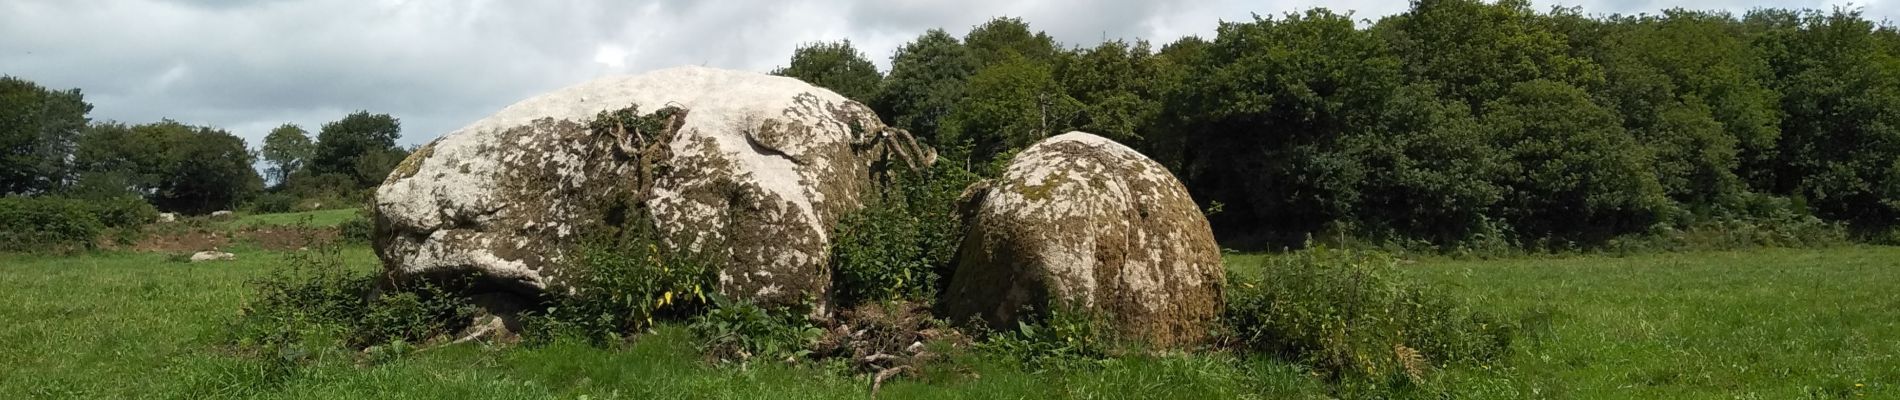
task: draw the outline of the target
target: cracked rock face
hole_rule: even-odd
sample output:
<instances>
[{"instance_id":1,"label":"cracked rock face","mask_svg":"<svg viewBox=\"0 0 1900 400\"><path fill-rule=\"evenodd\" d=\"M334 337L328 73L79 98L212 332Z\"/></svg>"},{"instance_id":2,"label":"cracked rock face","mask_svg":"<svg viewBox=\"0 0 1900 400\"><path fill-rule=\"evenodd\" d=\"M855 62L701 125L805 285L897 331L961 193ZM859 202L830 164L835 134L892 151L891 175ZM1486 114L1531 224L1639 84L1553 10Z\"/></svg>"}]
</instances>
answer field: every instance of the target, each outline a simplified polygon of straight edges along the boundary
<instances>
[{"instance_id":1,"label":"cracked rock face","mask_svg":"<svg viewBox=\"0 0 1900 400\"><path fill-rule=\"evenodd\" d=\"M796 79L699 67L679 67L630 76L603 78L525 100L423 146L396 168L376 193L377 254L397 277L471 273L510 292L537 293L561 282L573 246L581 237L604 227L628 223L629 207L644 208L668 246L699 252L726 263L719 273L719 289L729 296L777 306L811 301L822 307L830 280L827 268L831 229L845 213L861 208L861 197L873 190L872 170L892 162L928 163L934 155L899 130L888 128L865 106ZM631 107L643 114L664 110L670 114L659 131L617 129L606 133L588 127L601 112Z\"/></svg>"},{"instance_id":2,"label":"cracked rock face","mask_svg":"<svg viewBox=\"0 0 1900 400\"><path fill-rule=\"evenodd\" d=\"M1127 147L1092 134L1072 132L1043 140L1015 156L999 179L978 184L965 192L962 208L969 230L959 250L956 270L945 296L944 310L953 321L980 321L996 328L1013 328L1026 309L1081 313L1097 319L1119 335L1160 347L1177 347L1203 342L1223 307L1224 274L1219 251L1206 220L1181 183L1157 163Z\"/></svg>"}]
</instances>

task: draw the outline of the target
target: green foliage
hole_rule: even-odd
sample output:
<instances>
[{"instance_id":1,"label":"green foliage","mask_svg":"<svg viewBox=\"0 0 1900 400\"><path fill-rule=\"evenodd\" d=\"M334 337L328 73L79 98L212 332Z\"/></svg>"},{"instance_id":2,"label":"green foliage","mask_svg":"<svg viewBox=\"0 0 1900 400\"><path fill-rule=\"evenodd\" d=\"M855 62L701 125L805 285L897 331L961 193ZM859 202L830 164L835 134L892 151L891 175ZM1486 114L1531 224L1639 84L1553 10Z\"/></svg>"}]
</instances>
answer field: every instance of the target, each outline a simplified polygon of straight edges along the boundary
<instances>
[{"instance_id":1,"label":"green foliage","mask_svg":"<svg viewBox=\"0 0 1900 400\"><path fill-rule=\"evenodd\" d=\"M1758 44L1765 49L1776 76L1776 86L1782 93L1780 108L1787 116L1781 120L1780 153L1782 157L1775 187L1778 193L1805 197L1818 216L1847 222L1863 231L1880 231L1900 224L1900 168L1900 116L1890 112L1900 105L1900 40L1892 27L1879 26L1863 18L1859 11L1839 10L1826 14L1816 11L1782 14L1780 24L1759 28ZM1754 13L1748 17L1765 26L1776 14Z\"/></svg>"},{"instance_id":2,"label":"green foliage","mask_svg":"<svg viewBox=\"0 0 1900 400\"><path fill-rule=\"evenodd\" d=\"M1652 156L1616 122L1616 113L1592 102L1585 92L1567 84L1541 80L1515 85L1506 96L1486 104L1482 122L1489 137L1511 158L1510 169L1498 178L1510 191L1500 205L1499 214L1513 225L1518 233L1537 239L1552 239L1560 247L1572 242L1597 243L1619 233L1641 231L1658 222L1672 209L1655 177Z\"/></svg>"},{"instance_id":3,"label":"green foliage","mask_svg":"<svg viewBox=\"0 0 1900 400\"><path fill-rule=\"evenodd\" d=\"M75 138L88 122L87 114L93 107L86 102L78 89L60 91L48 89L29 81L10 76L0 76L0 195L13 194L39 194L60 189L69 173L68 158L73 151Z\"/></svg>"},{"instance_id":4,"label":"green foliage","mask_svg":"<svg viewBox=\"0 0 1900 400\"><path fill-rule=\"evenodd\" d=\"M941 291L954 267L951 262L960 244L962 228L954 206L962 190L977 179L975 175L953 164L940 162L925 171L893 170L890 174L892 181L864 209L846 216L839 224L833 235L832 262L834 297L841 306L896 299L929 300Z\"/></svg>"},{"instance_id":5,"label":"green foliage","mask_svg":"<svg viewBox=\"0 0 1900 400\"><path fill-rule=\"evenodd\" d=\"M157 209L143 199L133 196L120 196L111 198L83 200L83 202L101 224L106 228L136 229L157 220L158 214Z\"/></svg>"},{"instance_id":6,"label":"green foliage","mask_svg":"<svg viewBox=\"0 0 1900 400\"><path fill-rule=\"evenodd\" d=\"M1487 362L1507 356L1514 335L1512 326L1402 275L1395 268L1398 261L1381 253L1332 250L1320 247L1261 260L1258 279L1230 273L1225 321L1234 341L1244 349L1308 365L1337 380L1422 383L1436 367Z\"/></svg>"},{"instance_id":7,"label":"green foliage","mask_svg":"<svg viewBox=\"0 0 1900 400\"><path fill-rule=\"evenodd\" d=\"M882 77L871 62L847 39L836 42L820 42L801 45L795 50L788 66L773 71L772 74L796 78L820 87L830 89L850 99L865 102L870 101L878 90Z\"/></svg>"},{"instance_id":8,"label":"green foliage","mask_svg":"<svg viewBox=\"0 0 1900 400\"><path fill-rule=\"evenodd\" d=\"M1602 93L1623 118L1625 128L1648 145L1657 157L1657 174L1674 200L1708 211L1732 208L1751 178L1763 190L1779 130L1778 93L1768 87L1768 64L1738 31L1741 25L1726 15L1669 9L1661 15L1607 20L1596 61L1603 66L1607 77Z\"/></svg>"},{"instance_id":9,"label":"green foliage","mask_svg":"<svg viewBox=\"0 0 1900 400\"><path fill-rule=\"evenodd\" d=\"M948 115L942 140L951 143L968 143L972 144L971 161L978 163L999 159L997 155L1021 149L1040 140L1069 130L1071 122L1080 110L1081 104L1067 95L1056 80L1049 65L1012 54L1008 57L980 70L968 79L963 102Z\"/></svg>"},{"instance_id":10,"label":"green foliage","mask_svg":"<svg viewBox=\"0 0 1900 400\"><path fill-rule=\"evenodd\" d=\"M589 238L576 250L572 276L563 276L565 284L549 291L554 294L546 311L526 318L528 340L546 342L565 337L604 344L621 340L651 328L657 319L689 315L708 306L710 296L717 294L716 265L701 255L673 249L662 244L650 226L636 224L616 232L603 233ZM633 221L647 221L645 217L629 217Z\"/></svg>"},{"instance_id":11,"label":"green foliage","mask_svg":"<svg viewBox=\"0 0 1900 400\"><path fill-rule=\"evenodd\" d=\"M1504 196L1508 188L1495 181L1511 166L1463 104L1437 96L1437 89L1428 85L1408 85L1395 90L1376 117L1378 134L1351 135L1340 141L1345 157L1357 160L1366 169L1358 188L1358 202L1351 206L1348 233L1385 241L1417 240L1444 248L1494 247L1495 243L1516 239L1503 234L1510 228L1491 216L1493 208Z\"/></svg>"},{"instance_id":12,"label":"green foliage","mask_svg":"<svg viewBox=\"0 0 1900 400\"><path fill-rule=\"evenodd\" d=\"M923 254L920 226L922 221L901 207L887 207L871 206L847 216L836 229L832 251L833 290L835 297L845 304L907 297L928 298L942 278L937 272L939 266Z\"/></svg>"},{"instance_id":13,"label":"green foliage","mask_svg":"<svg viewBox=\"0 0 1900 400\"><path fill-rule=\"evenodd\" d=\"M1399 84L1399 62L1374 35L1357 29L1349 16L1316 10L1277 19L1259 18L1252 22L1222 24L1216 39L1197 56L1163 110L1184 146L1177 173L1198 201L1225 203L1225 211L1209 217L1217 232L1262 234L1260 238L1227 237L1231 240L1290 245L1333 220L1348 216L1360 196L1357 186L1367 178L1366 164L1341 149L1340 142L1351 135L1380 135L1371 129L1372 117Z\"/></svg>"},{"instance_id":14,"label":"green foliage","mask_svg":"<svg viewBox=\"0 0 1900 400\"><path fill-rule=\"evenodd\" d=\"M991 333L979 346L979 350L1012 358L1023 363L1033 370L1056 370L1075 367L1109 356L1115 345L1103 321L1081 312L1056 309L1040 314L1037 321L1020 321L1015 330Z\"/></svg>"},{"instance_id":15,"label":"green foliage","mask_svg":"<svg viewBox=\"0 0 1900 400\"><path fill-rule=\"evenodd\" d=\"M1555 29L1524 0L1503 0L1493 3L1471 0L1420 0L1408 12L1380 20L1373 29L1389 44L1403 62L1405 74L1413 80L1438 84L1448 98L1463 101L1475 108L1512 90L1512 85L1535 80L1546 80L1587 87L1603 80L1600 67L1574 54L1567 36Z\"/></svg>"},{"instance_id":16,"label":"green foliage","mask_svg":"<svg viewBox=\"0 0 1900 400\"><path fill-rule=\"evenodd\" d=\"M242 139L227 132L206 127L191 129L188 133L182 125L173 125L164 129L173 130L173 140L164 152L164 166L151 201L159 208L197 214L231 209L261 189L261 179L253 168L254 158Z\"/></svg>"},{"instance_id":17,"label":"green foliage","mask_svg":"<svg viewBox=\"0 0 1900 400\"><path fill-rule=\"evenodd\" d=\"M1766 195L1746 194L1736 201L1732 213L1697 220L1679 227L1663 227L1655 231L1618 237L1605 244L1605 250L1623 253L1681 251L1731 250L1764 247L1817 247L1841 245L1848 242L1849 232L1842 223L1825 221L1816 217L1790 199Z\"/></svg>"},{"instance_id":18,"label":"green foliage","mask_svg":"<svg viewBox=\"0 0 1900 400\"><path fill-rule=\"evenodd\" d=\"M199 214L231 209L258 192L263 184L253 167L254 157L242 139L225 131L210 127L192 126L168 120L155 123L131 126L114 123L95 125L80 136L74 156L75 170L79 172L80 186L87 197L106 197L135 194L144 196L155 206L162 210Z\"/></svg>"},{"instance_id":19,"label":"green foliage","mask_svg":"<svg viewBox=\"0 0 1900 400\"><path fill-rule=\"evenodd\" d=\"M940 137L944 121L963 99L965 80L976 72L978 64L959 40L940 29L932 29L896 50L889 75L883 80L876 96L871 105L880 115L890 120L891 124L906 130L929 143L940 144L946 143Z\"/></svg>"},{"instance_id":20,"label":"green foliage","mask_svg":"<svg viewBox=\"0 0 1900 400\"><path fill-rule=\"evenodd\" d=\"M379 289L379 278L373 269L356 267L345 262L337 246L318 246L307 250L289 253L283 263L250 283L253 295L231 327L232 339L239 349L266 355L339 346L357 349L393 343L422 343L454 332L465 326L475 316L476 308L454 290L431 282L406 285L390 284Z\"/></svg>"},{"instance_id":21,"label":"green foliage","mask_svg":"<svg viewBox=\"0 0 1900 400\"><path fill-rule=\"evenodd\" d=\"M157 185L164 173L164 152L159 150L167 147L170 125L149 124L133 126L115 122L108 122L90 125L78 138L74 154L73 166L79 181L74 189L82 196L115 196L129 194L145 196Z\"/></svg>"},{"instance_id":22,"label":"green foliage","mask_svg":"<svg viewBox=\"0 0 1900 400\"><path fill-rule=\"evenodd\" d=\"M291 174L301 170L312 158L315 148L309 137L308 132L296 125L287 123L272 130L266 137L260 153L264 161L272 165L269 169L272 181L278 185L283 185L287 183Z\"/></svg>"},{"instance_id":23,"label":"green foliage","mask_svg":"<svg viewBox=\"0 0 1900 400\"><path fill-rule=\"evenodd\" d=\"M685 111L681 108L670 106L660 108L648 114L641 114L638 109L638 105L631 105L624 108L602 111L589 124L589 130L598 134L606 135L622 129L632 132L660 132L665 130L667 121L675 115Z\"/></svg>"},{"instance_id":24,"label":"green foliage","mask_svg":"<svg viewBox=\"0 0 1900 400\"><path fill-rule=\"evenodd\" d=\"M370 244L373 238L374 230L374 224L370 209L363 209L356 212L354 216L338 224L339 234L346 242L360 244Z\"/></svg>"},{"instance_id":25,"label":"green foliage","mask_svg":"<svg viewBox=\"0 0 1900 400\"><path fill-rule=\"evenodd\" d=\"M273 192L260 194L247 203L246 210L255 213L263 214L270 213L282 213L294 211L300 199L293 195L281 192Z\"/></svg>"},{"instance_id":26,"label":"green foliage","mask_svg":"<svg viewBox=\"0 0 1900 400\"><path fill-rule=\"evenodd\" d=\"M325 123L319 131L312 155L306 167L314 174L342 174L350 177L354 188L365 188L380 184L406 153L396 146L396 139L400 136L401 128L399 120L387 114L372 114L366 111L356 111L336 121Z\"/></svg>"},{"instance_id":27,"label":"green foliage","mask_svg":"<svg viewBox=\"0 0 1900 400\"><path fill-rule=\"evenodd\" d=\"M780 360L807 356L824 332L804 316L810 312L794 308L767 308L748 302L731 301L720 295L712 294L713 308L692 319L689 328L701 340L699 350L714 360L744 362L755 358L767 360Z\"/></svg>"},{"instance_id":28,"label":"green foliage","mask_svg":"<svg viewBox=\"0 0 1900 400\"><path fill-rule=\"evenodd\" d=\"M1016 59L1024 59L1038 63L1045 64L1052 60L1060 50L1051 36L1039 31L1032 31L1028 23L1019 18L1009 17L997 17L973 28L964 38L964 43L977 65L984 67L996 65Z\"/></svg>"},{"instance_id":29,"label":"green foliage","mask_svg":"<svg viewBox=\"0 0 1900 400\"><path fill-rule=\"evenodd\" d=\"M1163 69L1145 42L1137 42L1132 45L1119 41L1109 41L1089 49L1080 49L1064 55L1056 65L1054 74L1059 83L1078 104L1080 108L1075 114L1072 123L1075 129L1097 134L1124 143L1134 144L1143 139L1143 130L1148 129L1161 110L1161 84L1157 77Z\"/></svg>"},{"instance_id":30,"label":"green foliage","mask_svg":"<svg viewBox=\"0 0 1900 400\"><path fill-rule=\"evenodd\" d=\"M64 198L7 196L0 198L0 251L60 251L89 250L95 247L97 238L105 227L100 221L96 212L84 201Z\"/></svg>"}]
</instances>

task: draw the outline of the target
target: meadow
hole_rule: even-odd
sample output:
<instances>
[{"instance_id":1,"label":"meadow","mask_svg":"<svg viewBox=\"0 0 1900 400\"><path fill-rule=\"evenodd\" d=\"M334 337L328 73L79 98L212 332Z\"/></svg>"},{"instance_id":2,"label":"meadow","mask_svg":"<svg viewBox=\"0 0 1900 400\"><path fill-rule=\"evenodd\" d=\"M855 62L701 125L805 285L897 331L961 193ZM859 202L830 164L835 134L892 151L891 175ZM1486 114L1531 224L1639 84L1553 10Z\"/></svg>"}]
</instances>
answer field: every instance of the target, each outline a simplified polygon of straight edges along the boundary
<instances>
[{"instance_id":1,"label":"meadow","mask_svg":"<svg viewBox=\"0 0 1900 400\"><path fill-rule=\"evenodd\" d=\"M685 328L669 323L629 343L606 348L562 342L536 346L469 344L428 347L391 359L366 360L360 353L317 349L297 363L232 351L229 330L251 292L246 284L282 263L287 253L238 244L236 262L185 264L160 253L102 252L74 255L0 255L0 345L0 398L858 398L866 395L870 379L833 363L708 363ZM1492 260L1418 259L1403 263L1405 274L1524 325L1511 354L1493 365L1460 366L1438 371L1429 386L1395 392L1398 397L1610 399L1633 398L1719 399L1900 398L1900 295L1900 247L1847 246L1816 249L1766 249L1625 256L1566 256ZM1037 369L984 352L967 352L916 377L887 382L880 398L1330 398L1343 394L1300 364L1224 353L1139 356L1087 361ZM354 268L377 268L369 248L354 245L343 252ZM1229 255L1228 268L1245 275L1270 255Z\"/></svg>"}]
</instances>

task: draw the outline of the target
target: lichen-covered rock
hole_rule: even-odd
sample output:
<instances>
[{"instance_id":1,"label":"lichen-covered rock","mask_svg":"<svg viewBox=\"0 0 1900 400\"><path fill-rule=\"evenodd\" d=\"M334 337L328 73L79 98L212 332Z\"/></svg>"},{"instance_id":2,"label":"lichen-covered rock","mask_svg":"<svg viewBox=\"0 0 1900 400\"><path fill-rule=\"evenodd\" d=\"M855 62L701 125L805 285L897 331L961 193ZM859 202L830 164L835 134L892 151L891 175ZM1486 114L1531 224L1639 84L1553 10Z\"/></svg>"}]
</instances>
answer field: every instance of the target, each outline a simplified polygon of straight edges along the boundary
<instances>
[{"instance_id":1,"label":"lichen-covered rock","mask_svg":"<svg viewBox=\"0 0 1900 400\"><path fill-rule=\"evenodd\" d=\"M236 256L232 253L216 251L200 251L190 256L189 261L195 263L199 262L218 261L226 261L235 260Z\"/></svg>"},{"instance_id":2,"label":"lichen-covered rock","mask_svg":"<svg viewBox=\"0 0 1900 400\"><path fill-rule=\"evenodd\" d=\"M471 273L511 291L537 293L561 282L577 240L604 227L644 223L628 220L647 214L666 244L726 262L719 273L719 289L729 296L777 305L824 300L830 280L827 269L831 228L844 214L857 209L874 184L873 171L890 162L928 163L935 156L898 130L886 127L869 108L831 92L790 78L698 67L680 67L631 76L603 78L525 100L423 146L396 168L376 193L376 250L388 268L399 277ZM649 126L598 116L630 108L655 123Z\"/></svg>"},{"instance_id":3,"label":"lichen-covered rock","mask_svg":"<svg viewBox=\"0 0 1900 400\"><path fill-rule=\"evenodd\" d=\"M951 282L944 296L944 309L953 321L980 321L997 328L1013 328L1025 310L1071 312L1096 318L1122 336L1162 348L1201 343L1223 307L1224 273L1219 251L1206 220L1181 183L1157 163L1118 143L1087 133L1073 132L1042 140L1013 158L1000 178L966 189L962 207L968 228Z\"/></svg>"}]
</instances>

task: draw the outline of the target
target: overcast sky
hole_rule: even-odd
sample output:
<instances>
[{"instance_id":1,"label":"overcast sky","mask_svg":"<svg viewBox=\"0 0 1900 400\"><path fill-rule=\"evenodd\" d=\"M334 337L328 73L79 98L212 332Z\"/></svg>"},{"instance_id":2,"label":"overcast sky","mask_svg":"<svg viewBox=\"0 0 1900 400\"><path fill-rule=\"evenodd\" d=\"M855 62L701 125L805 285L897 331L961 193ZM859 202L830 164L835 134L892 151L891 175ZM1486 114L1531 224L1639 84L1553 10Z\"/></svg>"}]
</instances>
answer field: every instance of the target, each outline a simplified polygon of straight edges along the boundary
<instances>
[{"instance_id":1,"label":"overcast sky","mask_svg":"<svg viewBox=\"0 0 1900 400\"><path fill-rule=\"evenodd\" d=\"M166 118L227 128L257 146L269 129L289 121L315 132L318 126L355 110L392 114L403 121L403 145L419 144L485 116L526 97L600 76L689 64L759 71L783 65L799 43L849 38L883 69L896 46L938 26L960 36L972 26L997 16L1019 16L1067 45L1084 45L1117 38L1168 42L1185 35L1210 36L1218 21L1245 21L1254 13L1272 15L1324 5L1369 20L1405 10L1406 0L1264 1L1198 0L1033 1L1029 0L872 0L650 1L560 0L547 1L441 0L0 0L0 72L56 88L80 88L94 107L92 119L140 123ZM1538 0L1540 10L1555 4L1579 5L1592 14L1653 12L1668 6L1741 12L1757 7L1828 8L1841 2L1816 0ZM1900 13L1900 0L1858 2L1872 20L1890 19Z\"/></svg>"}]
</instances>

